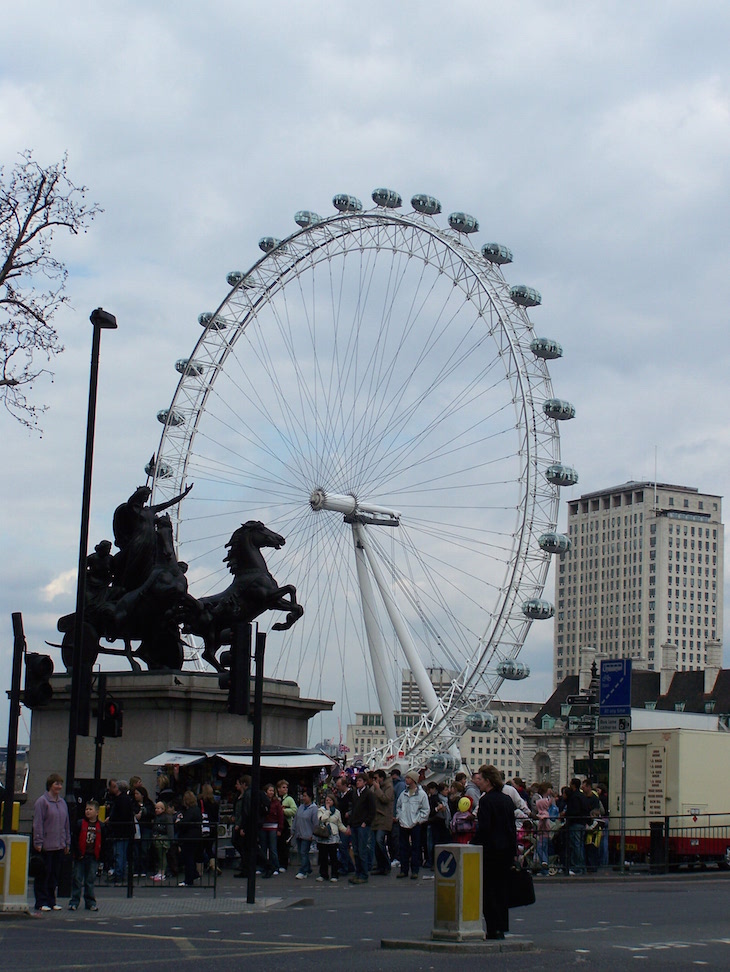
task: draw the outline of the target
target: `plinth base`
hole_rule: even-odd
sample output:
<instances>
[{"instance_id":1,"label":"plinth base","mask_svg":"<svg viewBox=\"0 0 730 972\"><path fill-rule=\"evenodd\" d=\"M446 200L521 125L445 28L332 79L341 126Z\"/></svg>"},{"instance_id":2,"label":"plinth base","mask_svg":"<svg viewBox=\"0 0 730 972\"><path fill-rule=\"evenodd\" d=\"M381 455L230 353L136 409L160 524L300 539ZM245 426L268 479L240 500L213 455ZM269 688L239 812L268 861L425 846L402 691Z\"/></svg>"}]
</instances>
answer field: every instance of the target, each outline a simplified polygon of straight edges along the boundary
<instances>
[{"instance_id":1,"label":"plinth base","mask_svg":"<svg viewBox=\"0 0 730 972\"><path fill-rule=\"evenodd\" d=\"M392 939L381 939L381 948L389 950L404 950L447 953L480 954L508 952L525 952L534 950L534 944L532 940L514 936L504 940L439 941L431 939L402 940Z\"/></svg>"}]
</instances>

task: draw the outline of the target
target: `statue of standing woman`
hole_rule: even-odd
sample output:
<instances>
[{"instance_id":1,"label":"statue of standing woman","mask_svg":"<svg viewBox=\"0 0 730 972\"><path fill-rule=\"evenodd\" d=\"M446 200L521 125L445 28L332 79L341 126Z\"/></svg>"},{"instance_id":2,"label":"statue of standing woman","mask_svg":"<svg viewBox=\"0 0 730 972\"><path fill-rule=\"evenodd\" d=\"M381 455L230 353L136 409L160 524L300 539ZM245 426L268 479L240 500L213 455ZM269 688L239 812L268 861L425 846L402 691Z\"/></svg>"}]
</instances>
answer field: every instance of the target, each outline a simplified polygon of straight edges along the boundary
<instances>
[{"instance_id":1,"label":"statue of standing woman","mask_svg":"<svg viewBox=\"0 0 730 972\"><path fill-rule=\"evenodd\" d=\"M157 544L157 514L181 501L192 489L192 483L183 492L166 502L151 506L145 506L151 494L151 489L146 486L138 487L127 501L115 509L113 520L113 529L116 545L120 551L114 556L112 569L114 585L129 591L139 588L149 576L155 563Z\"/></svg>"}]
</instances>

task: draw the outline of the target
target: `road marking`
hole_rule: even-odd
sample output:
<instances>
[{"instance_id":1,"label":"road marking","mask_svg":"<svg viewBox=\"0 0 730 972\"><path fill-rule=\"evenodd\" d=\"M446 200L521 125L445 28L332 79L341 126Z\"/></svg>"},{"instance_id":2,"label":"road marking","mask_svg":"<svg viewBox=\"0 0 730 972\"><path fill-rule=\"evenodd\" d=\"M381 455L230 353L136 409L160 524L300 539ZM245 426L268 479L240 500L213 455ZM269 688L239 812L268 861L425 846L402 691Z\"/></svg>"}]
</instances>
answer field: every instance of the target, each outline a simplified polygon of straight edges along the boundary
<instances>
[{"instance_id":1,"label":"road marking","mask_svg":"<svg viewBox=\"0 0 730 972\"><path fill-rule=\"evenodd\" d=\"M218 949L215 954L218 959L227 958L243 958L260 955L285 954L304 951L308 952L340 950L352 948L347 944L328 944L312 942L289 942L278 944L270 941L248 940L245 944L236 939L217 939L215 944L230 945L234 947L227 949ZM190 939L173 936L163 936L150 932L145 934L101 931L73 927L68 929L68 934L94 936L107 938L115 937L144 942L174 941L184 954L180 955L177 961L201 961L201 952ZM89 963L56 964L53 972L65 972L65 970L90 970L98 972L98 961L95 957ZM144 958L147 966L170 964L170 954L156 958ZM139 958L136 957L125 961L115 959L115 968L139 967ZM46 972L47 962L44 957L41 965L33 966L26 961L24 965L24 972ZM200 938L199 943L204 946L208 938Z\"/></svg>"}]
</instances>

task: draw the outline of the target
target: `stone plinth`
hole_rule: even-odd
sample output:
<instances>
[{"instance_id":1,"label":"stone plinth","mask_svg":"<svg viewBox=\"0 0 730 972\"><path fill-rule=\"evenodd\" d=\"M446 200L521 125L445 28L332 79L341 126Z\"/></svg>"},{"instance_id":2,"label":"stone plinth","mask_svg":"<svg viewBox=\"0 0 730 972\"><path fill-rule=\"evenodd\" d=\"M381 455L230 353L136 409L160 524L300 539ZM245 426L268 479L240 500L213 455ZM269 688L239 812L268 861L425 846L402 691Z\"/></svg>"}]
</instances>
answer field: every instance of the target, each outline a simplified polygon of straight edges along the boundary
<instances>
[{"instance_id":1,"label":"stone plinth","mask_svg":"<svg viewBox=\"0 0 730 972\"><path fill-rule=\"evenodd\" d=\"M131 775L139 775L150 792L155 793L156 768L144 765L146 760L170 748L220 748L250 745L252 741L252 725L247 717L230 715L226 709L226 693L219 688L217 673L169 672L107 673L107 694L123 704L123 736L118 739L106 739L103 748L101 776L127 778ZM46 775L54 771L64 774L67 760L70 687L70 676L62 675L51 678L54 694L50 706L33 711L31 728L29 798L21 818L21 831L29 823L33 802L45 789ZM323 710L331 710L334 703L317 699L301 698L296 682L264 679L262 741L265 746L307 748L308 720ZM77 739L76 778L92 778L94 774L96 719L96 698L92 700L91 736Z\"/></svg>"}]
</instances>

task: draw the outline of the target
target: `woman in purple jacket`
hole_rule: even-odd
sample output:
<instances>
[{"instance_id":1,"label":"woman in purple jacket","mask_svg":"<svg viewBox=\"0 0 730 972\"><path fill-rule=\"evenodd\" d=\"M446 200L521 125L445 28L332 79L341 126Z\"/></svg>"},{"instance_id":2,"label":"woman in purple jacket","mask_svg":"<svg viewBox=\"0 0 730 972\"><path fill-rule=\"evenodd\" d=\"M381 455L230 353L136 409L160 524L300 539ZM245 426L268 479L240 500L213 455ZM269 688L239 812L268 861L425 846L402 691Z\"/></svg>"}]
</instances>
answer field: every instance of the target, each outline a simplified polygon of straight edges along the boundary
<instances>
[{"instance_id":1,"label":"woman in purple jacket","mask_svg":"<svg viewBox=\"0 0 730 972\"><path fill-rule=\"evenodd\" d=\"M61 910L61 906L56 903L56 891L59 881L63 857L70 852L70 825L67 805L61 795L63 778L59 773L53 773L48 776L46 783L46 792L37 799L34 806L33 829L33 846L35 851L40 854L44 864L44 870L40 877L36 878L34 886L36 912L47 912L53 910Z\"/></svg>"}]
</instances>

